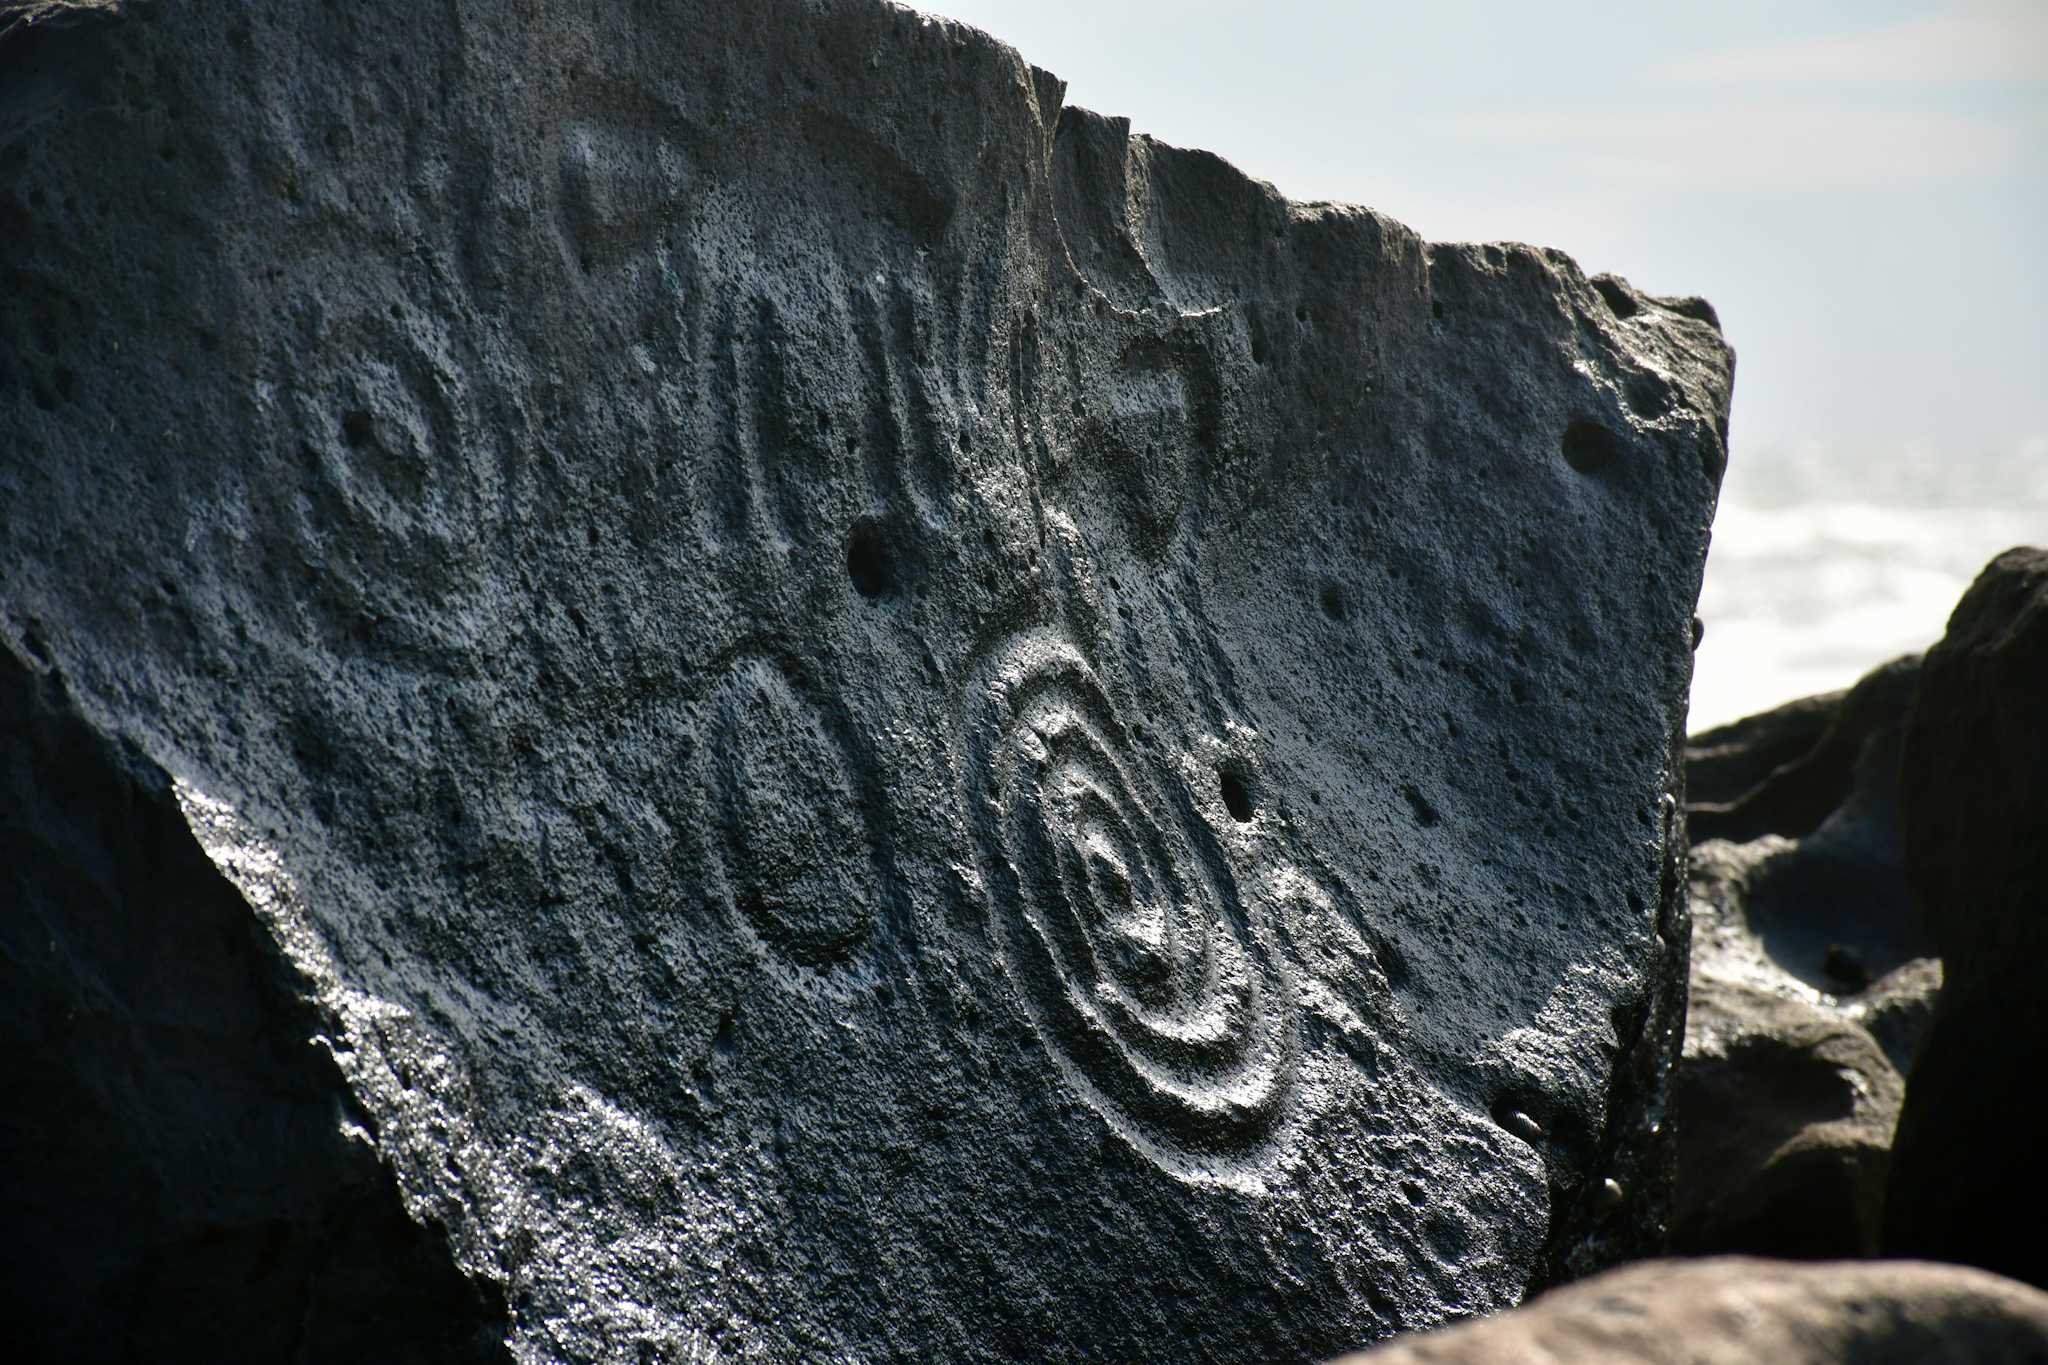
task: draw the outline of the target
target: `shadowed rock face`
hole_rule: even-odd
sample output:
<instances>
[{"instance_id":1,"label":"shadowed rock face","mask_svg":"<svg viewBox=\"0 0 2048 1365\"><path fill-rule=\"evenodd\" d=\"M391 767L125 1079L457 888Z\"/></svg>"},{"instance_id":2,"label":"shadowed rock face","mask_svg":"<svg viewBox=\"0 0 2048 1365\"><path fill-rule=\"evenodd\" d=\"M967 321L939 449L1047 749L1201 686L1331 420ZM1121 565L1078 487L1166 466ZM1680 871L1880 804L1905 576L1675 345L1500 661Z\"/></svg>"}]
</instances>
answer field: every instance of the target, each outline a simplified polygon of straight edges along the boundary
<instances>
[{"instance_id":1,"label":"shadowed rock face","mask_svg":"<svg viewBox=\"0 0 2048 1365\"><path fill-rule=\"evenodd\" d=\"M1835 1010L1757 985L1710 974L1693 977L1684 1048L1670 1110L1678 1152L1672 1218L1672 1246L1688 1255L1733 1252L1806 1257L1873 1255L1877 1251L1887 1159L1904 1088L1898 1074L1870 1034Z\"/></svg>"},{"instance_id":2,"label":"shadowed rock face","mask_svg":"<svg viewBox=\"0 0 2048 1365\"><path fill-rule=\"evenodd\" d=\"M2048 1071L2048 1012L2041 981L2048 964L2048 617L2048 550L2023 547L1994 558L1958 603L1943 638L1926 656L1923 684L1907 728L1902 762L1906 880L1940 948L1947 980L1927 1040L1911 1074L1885 1207L1887 1252L1957 1259L2048 1287L2048 1254L2037 1231L2048 1211L2042 1154L2048 1147L2048 1110L2039 1093Z\"/></svg>"},{"instance_id":3,"label":"shadowed rock face","mask_svg":"<svg viewBox=\"0 0 2048 1365\"><path fill-rule=\"evenodd\" d=\"M1726 901L1772 962L1813 990L1851 996L1905 964L1932 955L1936 946L1906 890L1899 823L1901 746L1921 667L1915 654L1879 666L1846 692L1805 699L1694 738L1687 745L1688 836L1703 845L1694 855L1694 880L1710 884L1709 897Z\"/></svg>"},{"instance_id":4,"label":"shadowed rock face","mask_svg":"<svg viewBox=\"0 0 2048 1365\"><path fill-rule=\"evenodd\" d=\"M1688 834L1696 840L1687 869L1694 897L1691 989L1685 1050L1672 1093L1678 1176L1671 1249L1691 1254L1739 1253L1820 1258L1875 1255L1891 1140L1902 1100L1900 1076L1921 1044L1942 976L1931 938L1906 893L1899 836L1899 752L1921 665L1917 655L1883 664L1846 692L1805 699L1692 738L1687 745Z\"/></svg>"},{"instance_id":5,"label":"shadowed rock face","mask_svg":"<svg viewBox=\"0 0 2048 1365\"><path fill-rule=\"evenodd\" d=\"M11 1361L481 1362L506 1360L507 1314L494 1286L465 1284L440 1237L410 1219L331 1055L313 1039L320 1022L276 943L195 842L162 771L80 721L56 678L0 652L0 1055L7 1110L0 1124L0 1202L7 1234L0 1246L0 1306Z\"/></svg>"},{"instance_id":6,"label":"shadowed rock face","mask_svg":"<svg viewBox=\"0 0 2048 1365\"><path fill-rule=\"evenodd\" d=\"M1366 210L1290 204L1227 165L1060 105L1061 83L973 31L867 2L416 6L181 3L15 46L0 122L0 590L8 648L65 678L89 722L171 773L186 825L320 1000L342 1072L414 1210L446 1225L452 1262L507 1295L514 1344L531 1359L647 1359L696 1354L1305 1358L1516 1300L1527 1286L1646 1248L1662 1216L1658 1119L1683 1001L1687 928L1675 786L1694 604L1720 464L1731 360L1705 304L1652 299L1529 247L1432 246Z\"/></svg>"}]
</instances>

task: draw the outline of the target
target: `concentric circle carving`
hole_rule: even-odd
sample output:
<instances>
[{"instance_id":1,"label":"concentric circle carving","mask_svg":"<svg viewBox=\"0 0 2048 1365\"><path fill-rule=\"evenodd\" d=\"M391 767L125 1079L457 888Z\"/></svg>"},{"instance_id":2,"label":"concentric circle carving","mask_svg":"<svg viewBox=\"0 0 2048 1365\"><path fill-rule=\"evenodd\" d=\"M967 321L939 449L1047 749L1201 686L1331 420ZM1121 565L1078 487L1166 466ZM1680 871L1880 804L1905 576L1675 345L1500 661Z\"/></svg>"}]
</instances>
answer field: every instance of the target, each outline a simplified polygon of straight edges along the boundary
<instances>
[{"instance_id":1,"label":"concentric circle carving","mask_svg":"<svg viewBox=\"0 0 2048 1365\"><path fill-rule=\"evenodd\" d=\"M1196 817L1180 784L1131 743L1094 671L1070 641L1049 629L1014 636L990 656L968 685L960 741L960 769L998 952L1042 1039L1071 1085L1154 1160L1185 1175L1222 1174L1264 1155L1288 1104L1297 1061L1298 1028L1291 982L1246 911L1222 854Z\"/></svg>"}]
</instances>

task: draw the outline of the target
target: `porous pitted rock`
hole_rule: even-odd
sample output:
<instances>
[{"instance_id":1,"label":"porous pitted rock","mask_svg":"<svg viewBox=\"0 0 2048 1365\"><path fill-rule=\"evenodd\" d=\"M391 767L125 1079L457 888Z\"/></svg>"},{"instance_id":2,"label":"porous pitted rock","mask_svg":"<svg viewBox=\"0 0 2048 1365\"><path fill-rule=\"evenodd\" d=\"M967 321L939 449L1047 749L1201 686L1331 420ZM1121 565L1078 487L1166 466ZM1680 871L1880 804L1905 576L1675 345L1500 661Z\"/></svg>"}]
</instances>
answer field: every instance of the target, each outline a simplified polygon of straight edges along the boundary
<instances>
[{"instance_id":1,"label":"porous pitted rock","mask_svg":"<svg viewBox=\"0 0 2048 1365\"><path fill-rule=\"evenodd\" d=\"M9 647L60 672L89 720L170 773L189 826L318 993L338 1061L413 1209L441 1222L460 1268L505 1290L521 1358L1304 1358L1519 1299L1527 1286L1655 1245L1667 1148L1656 1127L1680 1030L1688 933L1675 793L1694 604L1720 468L1731 358L1704 303L1656 299L1527 246L1433 246L1368 210L1291 203L1212 156L1170 148L1061 103L1061 83L979 33L870 0L247 5L190 1L55 31L0 55L0 606Z\"/></svg>"},{"instance_id":2,"label":"porous pitted rock","mask_svg":"<svg viewBox=\"0 0 2048 1365\"><path fill-rule=\"evenodd\" d=\"M0 1336L8 1362L420 1362L504 1361L508 1314L493 1285L464 1283L443 1240L409 1217L331 1054L313 1041L320 1020L276 943L195 841L163 772L127 746L104 738L78 717L57 677L0 652L0 1084L7 1108L0 1122Z\"/></svg>"},{"instance_id":3,"label":"porous pitted rock","mask_svg":"<svg viewBox=\"0 0 2048 1365\"><path fill-rule=\"evenodd\" d=\"M2048 717L2048 550L2014 549L1993 559L1959 601L1942 640L1927 654L1920 691L1907 727L1902 774L1906 879L1940 949L1946 982L1925 1044L1913 1068L1897 1136L1886 1213L1886 1250L1974 1264L2048 1286L2048 1165L2048 1107L2041 1094L2048 1077Z\"/></svg>"},{"instance_id":4,"label":"porous pitted rock","mask_svg":"<svg viewBox=\"0 0 2048 1365\"><path fill-rule=\"evenodd\" d=\"M1698 844L1694 882L1714 884L1708 894L1731 911L1721 918L1753 935L1768 958L1811 988L1840 996L1854 995L1897 967L1932 953L1932 941L1905 889L1899 828L1899 750L1920 667L1916 655L1877 668L1846 693L1805 701L1692 739L1687 745L1688 836ZM1702 800L1693 783L1723 794L1792 745L1775 741L1807 727L1817 731L1811 742L1723 801ZM1825 716L1825 724L1808 727L1811 712Z\"/></svg>"},{"instance_id":5,"label":"porous pitted rock","mask_svg":"<svg viewBox=\"0 0 2048 1365\"><path fill-rule=\"evenodd\" d=\"M1557 1290L1497 1318L1404 1339L1335 1365L1592 1365L1759 1365L2036 1365L2048 1357L2048 1296L2011 1280L1958 1266L1911 1262L1795 1263L1730 1257L1634 1264Z\"/></svg>"},{"instance_id":6,"label":"porous pitted rock","mask_svg":"<svg viewBox=\"0 0 2048 1365\"><path fill-rule=\"evenodd\" d=\"M1695 978L1688 1013L1684 1054L1673 1087L1669 1116L1678 1150L1671 1222L1672 1249L1695 1254L1731 1253L1818 1258L1870 1255L1877 1251L1888 1153L1904 1089L1900 1077L1870 1035L1832 1009L1763 988L1710 976Z\"/></svg>"}]
</instances>

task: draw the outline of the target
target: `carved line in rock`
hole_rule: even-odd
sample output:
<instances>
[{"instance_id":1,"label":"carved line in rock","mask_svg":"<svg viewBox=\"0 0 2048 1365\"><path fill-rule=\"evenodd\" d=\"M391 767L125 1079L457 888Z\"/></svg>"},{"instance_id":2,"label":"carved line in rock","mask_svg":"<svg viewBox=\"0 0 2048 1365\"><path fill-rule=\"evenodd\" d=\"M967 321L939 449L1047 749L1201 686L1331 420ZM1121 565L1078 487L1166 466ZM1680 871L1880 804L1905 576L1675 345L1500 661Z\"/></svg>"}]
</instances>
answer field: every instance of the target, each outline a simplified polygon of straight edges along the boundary
<instances>
[{"instance_id":1,"label":"carved line in rock","mask_svg":"<svg viewBox=\"0 0 2048 1365\"><path fill-rule=\"evenodd\" d=\"M941 311L915 283L900 279L878 282L855 280L806 315L805 307L766 292L682 304L680 346L696 359L699 380L675 421L695 453L697 535L713 549L767 552L778 563L790 546L806 545L818 531L819 509L840 496L856 497L870 514L942 527L951 515L955 454L965 450L967 431L934 359L933 316Z\"/></svg>"},{"instance_id":2,"label":"carved line in rock","mask_svg":"<svg viewBox=\"0 0 2048 1365\"><path fill-rule=\"evenodd\" d=\"M726 901L736 929L791 985L834 988L833 978L857 975L887 903L886 852L875 828L869 800L850 774L858 770L830 719L769 659L747 655L734 663L710 693L700 762L701 786L710 800L709 840L725 871Z\"/></svg>"},{"instance_id":3,"label":"carved line in rock","mask_svg":"<svg viewBox=\"0 0 2048 1365\"><path fill-rule=\"evenodd\" d=\"M1147 770L1149 762L1132 748L1094 671L1073 643L1056 630L1038 627L1004 640L971 675L957 744L962 796L977 847L995 947L1041 1039L1069 1083L1126 1138L1164 1169L1188 1179L1226 1179L1256 1172L1275 1156L1296 1089L1300 1031L1296 993L1285 962L1247 912L1224 858L1200 827L1185 796Z\"/></svg>"}]
</instances>

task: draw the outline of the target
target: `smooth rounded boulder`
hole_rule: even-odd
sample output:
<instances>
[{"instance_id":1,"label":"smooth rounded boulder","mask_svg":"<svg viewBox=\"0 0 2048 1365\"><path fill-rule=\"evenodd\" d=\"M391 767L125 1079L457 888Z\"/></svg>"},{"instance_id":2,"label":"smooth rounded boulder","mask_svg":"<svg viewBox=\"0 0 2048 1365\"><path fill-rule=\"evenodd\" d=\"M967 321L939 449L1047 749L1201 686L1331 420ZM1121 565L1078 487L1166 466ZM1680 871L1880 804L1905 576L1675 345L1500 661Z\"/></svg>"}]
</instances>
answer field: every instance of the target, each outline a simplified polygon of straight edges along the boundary
<instances>
[{"instance_id":1,"label":"smooth rounded boulder","mask_svg":"<svg viewBox=\"0 0 2048 1365\"><path fill-rule=\"evenodd\" d=\"M1663 1365L1682 1360L1688 1365L1842 1365L2035 1365L2048 1357L2048 1294L1991 1274L1958 1266L1912 1262L1793 1262L1729 1257L1647 1262L1617 1269L1547 1293L1526 1306L1491 1319L1411 1337L1333 1365Z\"/></svg>"}]
</instances>

